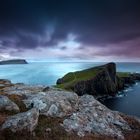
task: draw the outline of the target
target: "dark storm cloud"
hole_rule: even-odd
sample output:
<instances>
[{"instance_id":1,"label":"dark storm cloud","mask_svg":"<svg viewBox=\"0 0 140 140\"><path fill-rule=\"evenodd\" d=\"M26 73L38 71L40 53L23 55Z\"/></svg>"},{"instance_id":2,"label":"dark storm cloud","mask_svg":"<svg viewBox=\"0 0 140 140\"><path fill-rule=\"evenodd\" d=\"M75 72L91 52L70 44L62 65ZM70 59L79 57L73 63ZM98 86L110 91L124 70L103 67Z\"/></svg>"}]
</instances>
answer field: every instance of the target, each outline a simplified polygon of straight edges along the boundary
<instances>
[{"instance_id":1,"label":"dark storm cloud","mask_svg":"<svg viewBox=\"0 0 140 140\"><path fill-rule=\"evenodd\" d=\"M137 0L98 0L2 0L0 4L0 38L1 42L0 53L5 49L17 49L11 52L15 54L25 49L35 49L39 47L45 48L47 47L51 48L56 47L59 42L67 39L67 36L72 33L77 36L76 41L81 43L83 45L79 49L79 51L84 49L88 46L93 47L94 52L94 46L106 48L106 55L111 54L118 55L122 53L127 56L133 48L133 44L129 45L123 43L131 40L131 42L138 41L134 44L136 49L140 50L139 44L140 40L137 38L140 38L140 2ZM59 48L65 52L67 46L63 46ZM136 55L140 55L137 50L137 52L133 52L133 56Z\"/></svg>"}]
</instances>

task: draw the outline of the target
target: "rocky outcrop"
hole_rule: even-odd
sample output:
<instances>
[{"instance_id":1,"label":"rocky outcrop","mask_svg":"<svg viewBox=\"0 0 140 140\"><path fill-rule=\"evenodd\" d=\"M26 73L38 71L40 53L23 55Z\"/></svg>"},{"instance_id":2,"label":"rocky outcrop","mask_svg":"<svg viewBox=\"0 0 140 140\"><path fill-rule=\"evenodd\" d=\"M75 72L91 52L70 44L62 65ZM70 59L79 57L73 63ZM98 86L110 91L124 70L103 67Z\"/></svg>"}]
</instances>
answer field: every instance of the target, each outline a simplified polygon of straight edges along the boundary
<instances>
[{"instance_id":1,"label":"rocky outcrop","mask_svg":"<svg viewBox=\"0 0 140 140\"><path fill-rule=\"evenodd\" d=\"M19 139L24 136L24 132L32 132L33 137L30 139L37 139L35 138L46 139L46 138L51 139L55 134L55 138L60 136L60 139L71 139L76 138L73 140L81 139L80 136L84 140L87 136L91 139L97 139L93 136L98 136L102 139L110 137L110 140L116 139L120 140L126 138L126 134L131 134L131 136L134 134L140 133L140 123L139 119L132 118L132 119L128 116L118 112L112 111L103 105L99 102L91 95L87 95L79 96L75 93L52 87L36 86L31 86L20 84L13 84L12 86L2 89L5 96L20 96L20 98L16 98L17 103L21 102L26 105L27 112L20 113L13 116L6 115L6 116L0 124L1 129L0 132L0 137L4 136L5 140L8 136L10 130L10 134L14 136L15 139ZM70 137L73 135L74 133L74 137ZM39 121L37 120L39 116ZM28 135L27 136L25 139L27 139ZM0 111L0 115L2 115ZM24 96L24 98L21 97Z\"/></svg>"},{"instance_id":2,"label":"rocky outcrop","mask_svg":"<svg viewBox=\"0 0 140 140\"><path fill-rule=\"evenodd\" d=\"M75 93L71 92L64 91L51 88L46 92L39 92L38 94L34 94L28 97L24 102L27 108L34 107L40 110L40 114L46 115L47 116L58 117L62 117L67 116L67 115L75 110L78 98L78 97Z\"/></svg>"},{"instance_id":3,"label":"rocky outcrop","mask_svg":"<svg viewBox=\"0 0 140 140\"><path fill-rule=\"evenodd\" d=\"M3 111L1 112L6 111L19 112L20 110L18 106L12 101L7 97L2 95L0 95L0 111Z\"/></svg>"},{"instance_id":4,"label":"rocky outcrop","mask_svg":"<svg viewBox=\"0 0 140 140\"><path fill-rule=\"evenodd\" d=\"M14 84L10 86L9 86L4 88L1 90L7 94L12 95L20 95L21 96L22 95L27 96L33 94L35 94L42 91L44 88L44 86L43 85L37 86L28 85L22 84L18 83L20 84Z\"/></svg>"},{"instance_id":5,"label":"rocky outcrop","mask_svg":"<svg viewBox=\"0 0 140 140\"><path fill-rule=\"evenodd\" d=\"M76 132L79 136L83 136L87 134L92 133L97 134L110 136L114 138L120 139L124 139L124 137L123 133L127 131L131 131L131 128L130 128L128 123L122 118L118 112L115 112L110 110L103 105L101 103L94 99L94 97L90 95L84 95L79 98L78 111L74 112L71 116L64 120L62 126L69 132Z\"/></svg>"},{"instance_id":6,"label":"rocky outcrop","mask_svg":"<svg viewBox=\"0 0 140 140\"><path fill-rule=\"evenodd\" d=\"M12 132L25 131L23 130L30 132L32 132L35 128L38 122L39 112L37 109L34 108L26 112L17 114L8 118L2 126L2 130L8 129L12 131Z\"/></svg>"},{"instance_id":7,"label":"rocky outcrop","mask_svg":"<svg viewBox=\"0 0 140 140\"><path fill-rule=\"evenodd\" d=\"M105 95L107 94L112 95L116 93L120 87L118 87L118 78L116 76L116 65L114 63L110 63L106 65L102 68L102 70L94 77L90 77L92 78L86 81L80 81L78 82L74 85L73 90L80 95L87 94L91 94L96 95L101 94Z\"/></svg>"},{"instance_id":8,"label":"rocky outcrop","mask_svg":"<svg viewBox=\"0 0 140 140\"><path fill-rule=\"evenodd\" d=\"M123 89L124 89L126 84L131 84L135 83L136 80L140 80L140 74L128 74L124 76L121 73L121 78L116 72L116 67L115 63L108 63L108 64L101 66L85 70L77 72L70 73L66 75L62 78L57 80L57 86L61 88L61 87L65 89L72 90L78 94L79 95L90 94L96 96L100 95L104 96L105 95L109 95L113 96L116 95L117 92ZM80 76L83 78L78 78ZM87 75L89 75L88 77L87 79Z\"/></svg>"},{"instance_id":9,"label":"rocky outcrop","mask_svg":"<svg viewBox=\"0 0 140 140\"><path fill-rule=\"evenodd\" d=\"M15 59L11 60L8 60L0 61L0 65L14 64L28 64L26 60L22 59Z\"/></svg>"},{"instance_id":10,"label":"rocky outcrop","mask_svg":"<svg viewBox=\"0 0 140 140\"><path fill-rule=\"evenodd\" d=\"M126 76L121 76L120 78L123 82L125 84L130 85L136 83L136 81L140 81L140 74L138 73L131 73L133 74L129 74Z\"/></svg>"}]
</instances>

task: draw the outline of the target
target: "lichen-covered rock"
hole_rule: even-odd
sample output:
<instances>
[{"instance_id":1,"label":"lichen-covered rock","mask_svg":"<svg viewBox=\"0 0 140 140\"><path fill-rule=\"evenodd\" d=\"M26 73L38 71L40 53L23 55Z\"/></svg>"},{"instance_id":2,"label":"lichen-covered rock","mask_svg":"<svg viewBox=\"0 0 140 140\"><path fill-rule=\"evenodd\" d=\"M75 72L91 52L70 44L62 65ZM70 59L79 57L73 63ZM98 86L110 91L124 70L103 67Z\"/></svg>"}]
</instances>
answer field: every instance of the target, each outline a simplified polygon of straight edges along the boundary
<instances>
[{"instance_id":1,"label":"lichen-covered rock","mask_svg":"<svg viewBox=\"0 0 140 140\"><path fill-rule=\"evenodd\" d=\"M18 104L16 104L7 97L2 95L0 95L0 111L10 111L19 112L20 110L18 106L16 105Z\"/></svg>"},{"instance_id":2,"label":"lichen-covered rock","mask_svg":"<svg viewBox=\"0 0 140 140\"><path fill-rule=\"evenodd\" d=\"M35 94L42 91L44 88L44 86L42 85L34 86L22 84L14 84L13 86L7 87L3 89L3 93L4 92L11 95L12 94L19 95L23 95L27 96L31 94Z\"/></svg>"},{"instance_id":3,"label":"lichen-covered rock","mask_svg":"<svg viewBox=\"0 0 140 140\"><path fill-rule=\"evenodd\" d=\"M33 94L25 100L24 99L25 106L29 108L31 107L35 107L39 109L40 110L40 114L47 115L45 116L60 117L65 116L72 112L73 112L76 107L77 101L78 101L78 97L76 93L59 90L53 88L45 92L41 92L37 94Z\"/></svg>"},{"instance_id":4,"label":"lichen-covered rock","mask_svg":"<svg viewBox=\"0 0 140 140\"><path fill-rule=\"evenodd\" d=\"M25 131L23 130L30 132L32 132L35 128L38 122L39 112L36 108L34 108L30 110L29 111L17 114L13 116L10 116L5 122L2 126L2 130L7 129L11 130L12 132Z\"/></svg>"},{"instance_id":5,"label":"lichen-covered rock","mask_svg":"<svg viewBox=\"0 0 140 140\"><path fill-rule=\"evenodd\" d=\"M125 120L120 116L118 112L111 111L111 110L107 108L99 102L96 100L95 100L93 96L89 95L84 95L79 98L79 100L78 111L74 112L71 116L63 121L63 127L69 132L73 131L77 133L79 136L83 136L90 133L98 134L103 135L111 136L115 138L122 139L124 138L123 133L123 131L130 131L131 129Z\"/></svg>"}]
</instances>

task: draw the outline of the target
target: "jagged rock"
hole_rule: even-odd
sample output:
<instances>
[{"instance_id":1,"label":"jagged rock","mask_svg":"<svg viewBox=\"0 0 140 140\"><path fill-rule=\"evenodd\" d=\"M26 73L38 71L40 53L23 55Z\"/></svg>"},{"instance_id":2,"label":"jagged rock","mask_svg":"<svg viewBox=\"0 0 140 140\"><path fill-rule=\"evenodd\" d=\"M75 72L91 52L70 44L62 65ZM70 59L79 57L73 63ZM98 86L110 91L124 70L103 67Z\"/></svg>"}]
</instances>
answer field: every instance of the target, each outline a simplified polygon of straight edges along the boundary
<instances>
[{"instance_id":1,"label":"jagged rock","mask_svg":"<svg viewBox=\"0 0 140 140\"><path fill-rule=\"evenodd\" d=\"M19 112L20 110L18 106L12 101L7 97L2 95L0 95L0 111L12 111Z\"/></svg>"},{"instance_id":2,"label":"jagged rock","mask_svg":"<svg viewBox=\"0 0 140 140\"><path fill-rule=\"evenodd\" d=\"M70 117L64 120L62 125L65 129L66 131L70 132L74 131L75 132L80 136L83 136L87 134L91 133L109 136L116 137L119 139L124 139L123 131L130 131L131 129L126 121L120 116L118 112L111 111L111 110L107 108L99 102L96 100L95 100L93 96L89 95L84 95L79 98L79 102L78 111L74 112Z\"/></svg>"},{"instance_id":3,"label":"jagged rock","mask_svg":"<svg viewBox=\"0 0 140 140\"><path fill-rule=\"evenodd\" d=\"M24 99L25 106L29 108L31 107L35 107L39 109L40 110L40 114L43 114L47 116L58 117L66 116L67 115L73 111L76 107L77 102L78 98L77 94L73 93L74 92L69 92L55 89L51 89L46 92L41 92L37 94L34 94L29 97L25 100Z\"/></svg>"},{"instance_id":4,"label":"jagged rock","mask_svg":"<svg viewBox=\"0 0 140 140\"><path fill-rule=\"evenodd\" d=\"M17 114L13 116L10 116L5 122L2 126L2 130L6 129L10 129L13 132L22 131L26 130L24 131L32 132L35 128L38 122L39 112L36 108L34 108L30 110L29 111Z\"/></svg>"}]
</instances>

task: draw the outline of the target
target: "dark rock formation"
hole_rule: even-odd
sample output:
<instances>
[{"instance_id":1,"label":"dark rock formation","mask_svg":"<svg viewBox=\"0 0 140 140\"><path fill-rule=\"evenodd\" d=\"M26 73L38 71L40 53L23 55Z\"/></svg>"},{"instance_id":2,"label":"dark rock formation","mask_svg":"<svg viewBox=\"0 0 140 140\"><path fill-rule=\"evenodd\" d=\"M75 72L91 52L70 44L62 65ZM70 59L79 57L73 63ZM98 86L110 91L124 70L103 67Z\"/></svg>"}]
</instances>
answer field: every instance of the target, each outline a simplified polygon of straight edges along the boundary
<instances>
[{"instance_id":1,"label":"dark rock formation","mask_svg":"<svg viewBox=\"0 0 140 140\"><path fill-rule=\"evenodd\" d=\"M69 90L72 90L78 94L78 95L89 94L97 96L100 95L109 95L113 96L114 95L119 91L123 89L124 89L126 84L131 84L135 83L136 80L140 80L140 74L128 74L124 76L123 75L125 74L117 75L116 70L116 64L114 63L108 63L108 64L101 66L89 69L91 70L84 70L78 73L83 73L83 71L85 76L86 71L87 71L87 74L91 73L95 73L96 70L96 74L95 74L87 79L81 78L83 79L72 82L73 79L71 80L70 76L69 78L71 81L67 81L66 79L69 79L66 76L65 76L57 81L57 85L65 88L65 85L68 85L67 83L69 82ZM77 73L76 71L75 73L72 74L76 77Z\"/></svg>"},{"instance_id":2,"label":"dark rock formation","mask_svg":"<svg viewBox=\"0 0 140 140\"><path fill-rule=\"evenodd\" d=\"M0 61L0 65L14 64L28 64L26 60L22 59L12 59L14 60L10 60Z\"/></svg>"},{"instance_id":3,"label":"dark rock formation","mask_svg":"<svg viewBox=\"0 0 140 140\"><path fill-rule=\"evenodd\" d=\"M118 85L118 78L116 76L116 65L114 63L110 63L103 67L103 68L96 76L86 81L81 81L75 84L73 90L80 95L87 93L88 94L96 94L94 95L103 94L108 94L112 95L116 93L119 90L117 89L122 87L121 86L121 85L122 84ZM119 86L120 86L119 88L118 86Z\"/></svg>"}]
</instances>

